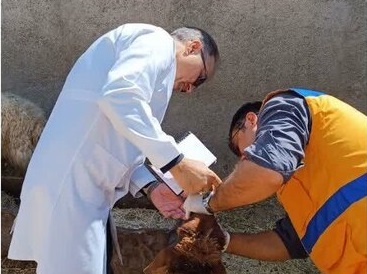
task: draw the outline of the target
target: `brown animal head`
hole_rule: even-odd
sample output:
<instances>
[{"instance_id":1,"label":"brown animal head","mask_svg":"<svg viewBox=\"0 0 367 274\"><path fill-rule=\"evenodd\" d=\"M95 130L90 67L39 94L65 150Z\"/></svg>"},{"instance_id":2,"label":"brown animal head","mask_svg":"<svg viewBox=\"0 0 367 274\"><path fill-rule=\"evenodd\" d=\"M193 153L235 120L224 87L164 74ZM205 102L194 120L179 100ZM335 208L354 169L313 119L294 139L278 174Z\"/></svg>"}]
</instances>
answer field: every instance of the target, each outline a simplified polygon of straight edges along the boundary
<instances>
[{"instance_id":1,"label":"brown animal head","mask_svg":"<svg viewBox=\"0 0 367 274\"><path fill-rule=\"evenodd\" d=\"M226 272L221 260L221 251L225 244L225 237L218 223L213 215L206 215L193 213L189 219L185 221L176 229L178 242L160 251L153 261L144 270L144 274L225 274Z\"/></svg>"}]
</instances>

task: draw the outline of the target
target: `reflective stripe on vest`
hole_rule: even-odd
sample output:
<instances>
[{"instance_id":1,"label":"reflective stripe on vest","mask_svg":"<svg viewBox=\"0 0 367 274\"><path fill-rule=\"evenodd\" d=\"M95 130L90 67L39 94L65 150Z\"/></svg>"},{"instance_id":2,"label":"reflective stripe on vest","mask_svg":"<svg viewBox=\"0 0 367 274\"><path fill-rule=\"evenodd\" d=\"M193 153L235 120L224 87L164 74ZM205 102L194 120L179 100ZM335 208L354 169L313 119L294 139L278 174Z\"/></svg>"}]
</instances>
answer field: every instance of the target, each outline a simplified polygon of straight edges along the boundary
<instances>
[{"instance_id":1,"label":"reflective stripe on vest","mask_svg":"<svg viewBox=\"0 0 367 274\"><path fill-rule=\"evenodd\" d=\"M310 96L316 97L321 95L325 95L325 94L319 91L310 90L306 89L294 88L289 89L292 90L305 97Z\"/></svg>"},{"instance_id":2,"label":"reflective stripe on vest","mask_svg":"<svg viewBox=\"0 0 367 274\"><path fill-rule=\"evenodd\" d=\"M354 203L367 196L367 174L365 174L343 186L327 200L324 204L316 213L310 221L307 227L306 233L301 240L307 252L311 253L313 247L321 235L335 219L336 219L349 207Z\"/></svg>"}]
</instances>

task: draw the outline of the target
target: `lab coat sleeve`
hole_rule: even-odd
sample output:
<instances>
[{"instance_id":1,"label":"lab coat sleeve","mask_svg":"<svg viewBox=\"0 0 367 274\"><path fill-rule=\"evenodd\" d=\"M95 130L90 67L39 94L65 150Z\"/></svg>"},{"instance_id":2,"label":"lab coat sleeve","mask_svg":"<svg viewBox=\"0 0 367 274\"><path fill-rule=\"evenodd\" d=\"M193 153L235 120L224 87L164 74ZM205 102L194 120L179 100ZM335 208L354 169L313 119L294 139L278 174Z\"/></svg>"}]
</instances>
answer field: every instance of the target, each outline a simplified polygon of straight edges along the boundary
<instances>
[{"instance_id":1,"label":"lab coat sleeve","mask_svg":"<svg viewBox=\"0 0 367 274\"><path fill-rule=\"evenodd\" d=\"M155 176L151 173L147 167L144 164L135 169L131 177L129 186L129 190L133 197L137 198L141 196L139 191L145 186L150 183L157 180ZM179 185L170 172L164 174L159 170L152 166L152 168L161 179L176 195L180 195L183 190Z\"/></svg>"},{"instance_id":2,"label":"lab coat sleeve","mask_svg":"<svg viewBox=\"0 0 367 274\"><path fill-rule=\"evenodd\" d=\"M115 63L110 70L107 76L106 83L103 88L101 98L98 102L101 110L108 118L117 132L126 138L138 148L156 167L161 168L178 156L180 152L174 139L163 131L157 118L153 116L151 107L149 105L153 92L157 92L154 88L156 79L162 79L162 75L173 69L174 62L170 61L171 55L165 50L169 50L169 46L160 47L152 41L158 37L149 37L149 35L143 39L138 38L126 49L119 52ZM167 41L163 39L164 40L159 42L163 45ZM172 52L172 47L167 40Z\"/></svg>"},{"instance_id":3,"label":"lab coat sleeve","mask_svg":"<svg viewBox=\"0 0 367 274\"><path fill-rule=\"evenodd\" d=\"M129 191L132 195L133 197L137 198L141 196L142 196L140 192L139 191L145 186L151 182L156 181L156 179L151 172L147 169L145 165L144 164L139 166L134 170L134 171L131 177L129 187Z\"/></svg>"}]
</instances>

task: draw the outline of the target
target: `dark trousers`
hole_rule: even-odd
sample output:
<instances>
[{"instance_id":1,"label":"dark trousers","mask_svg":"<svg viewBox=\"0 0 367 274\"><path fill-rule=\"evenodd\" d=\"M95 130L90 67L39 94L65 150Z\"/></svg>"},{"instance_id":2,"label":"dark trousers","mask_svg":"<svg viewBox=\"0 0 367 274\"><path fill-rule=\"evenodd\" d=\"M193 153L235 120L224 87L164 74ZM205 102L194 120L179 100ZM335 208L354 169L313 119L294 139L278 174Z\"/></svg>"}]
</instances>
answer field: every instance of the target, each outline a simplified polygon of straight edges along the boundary
<instances>
[{"instance_id":1,"label":"dark trousers","mask_svg":"<svg viewBox=\"0 0 367 274\"><path fill-rule=\"evenodd\" d=\"M107 238L106 242L107 244L107 265L106 263L107 274L113 274L113 272L111 264L113 253L113 244L111 232L110 222L110 218L108 218L106 226Z\"/></svg>"}]
</instances>

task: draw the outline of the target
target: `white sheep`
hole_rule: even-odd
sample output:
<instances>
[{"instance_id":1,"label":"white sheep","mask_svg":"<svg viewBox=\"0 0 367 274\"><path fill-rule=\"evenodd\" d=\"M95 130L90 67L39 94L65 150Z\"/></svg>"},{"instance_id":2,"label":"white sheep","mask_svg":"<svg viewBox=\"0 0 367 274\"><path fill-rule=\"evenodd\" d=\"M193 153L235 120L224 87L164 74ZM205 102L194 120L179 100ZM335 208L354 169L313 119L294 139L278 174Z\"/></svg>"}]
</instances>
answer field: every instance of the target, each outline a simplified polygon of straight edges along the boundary
<instances>
[{"instance_id":1,"label":"white sheep","mask_svg":"<svg viewBox=\"0 0 367 274\"><path fill-rule=\"evenodd\" d=\"M17 173L24 174L26 170L31 157L46 122L45 112L37 105L30 101L17 95L8 92L6 93L2 93L1 120L1 148L2 158L16 169Z\"/></svg>"}]
</instances>

